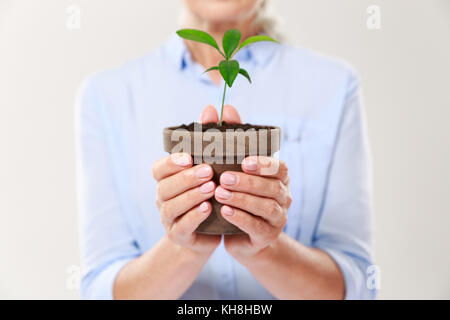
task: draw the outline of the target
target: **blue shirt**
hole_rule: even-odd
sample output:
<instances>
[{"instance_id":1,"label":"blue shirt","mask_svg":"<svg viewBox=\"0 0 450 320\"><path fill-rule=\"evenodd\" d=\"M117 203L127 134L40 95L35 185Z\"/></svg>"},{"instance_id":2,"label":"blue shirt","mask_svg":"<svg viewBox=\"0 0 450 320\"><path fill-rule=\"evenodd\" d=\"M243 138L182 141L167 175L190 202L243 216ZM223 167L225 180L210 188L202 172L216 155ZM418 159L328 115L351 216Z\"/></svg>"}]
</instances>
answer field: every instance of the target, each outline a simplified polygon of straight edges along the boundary
<instances>
[{"instance_id":1,"label":"blue shirt","mask_svg":"<svg viewBox=\"0 0 450 320\"><path fill-rule=\"evenodd\" d=\"M256 43L240 51L236 58L252 77L253 84L239 76L232 89L227 92L226 102L237 108L244 122L282 127L282 138L279 156L289 167L291 191L293 198L284 232L305 245L323 249L336 261L344 275L346 287L346 299L372 298L375 294L366 285L367 267L371 265L371 189L368 146L359 91L359 80L353 69L344 63L306 50L272 43ZM154 161L167 155L163 150L162 128L197 121L203 108L210 104L220 105L223 87L214 84L203 71L202 67L193 61L183 41L175 36L159 49L137 60L126 63L118 68L93 75L87 78L80 88L76 104L76 124L80 241L83 276L81 286L82 298L111 298L114 279L121 268L130 261L153 247L165 234L155 203L156 184L152 177L151 168ZM273 299L272 295L254 279L251 273L226 253L222 242L210 258L195 281L182 297L188 299Z\"/></svg>"}]
</instances>

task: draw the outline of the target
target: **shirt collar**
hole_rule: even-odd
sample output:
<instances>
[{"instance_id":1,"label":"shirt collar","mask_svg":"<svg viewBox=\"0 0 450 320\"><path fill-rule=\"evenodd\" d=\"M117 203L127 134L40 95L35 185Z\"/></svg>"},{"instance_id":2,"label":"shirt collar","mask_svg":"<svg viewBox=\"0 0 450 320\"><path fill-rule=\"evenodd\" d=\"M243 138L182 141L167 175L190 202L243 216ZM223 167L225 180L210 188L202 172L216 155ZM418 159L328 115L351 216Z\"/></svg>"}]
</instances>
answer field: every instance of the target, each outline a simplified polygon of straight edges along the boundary
<instances>
[{"instance_id":1,"label":"shirt collar","mask_svg":"<svg viewBox=\"0 0 450 320\"><path fill-rule=\"evenodd\" d=\"M259 42L247 46L242 49L236 54L235 59L240 62L249 62L262 67L268 64L276 52L278 44L271 42ZM182 70L192 66L193 62L192 58L183 40L178 35L173 34L165 46L168 54L178 68Z\"/></svg>"}]
</instances>

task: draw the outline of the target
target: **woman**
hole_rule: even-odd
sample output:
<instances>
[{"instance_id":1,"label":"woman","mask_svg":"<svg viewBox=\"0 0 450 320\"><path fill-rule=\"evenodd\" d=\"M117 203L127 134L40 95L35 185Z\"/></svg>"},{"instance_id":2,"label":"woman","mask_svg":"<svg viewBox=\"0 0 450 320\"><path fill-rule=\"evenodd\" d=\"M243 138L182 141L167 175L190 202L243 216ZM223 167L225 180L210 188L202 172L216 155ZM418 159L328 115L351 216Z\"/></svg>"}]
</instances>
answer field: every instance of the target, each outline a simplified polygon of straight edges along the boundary
<instances>
[{"instance_id":1,"label":"woman","mask_svg":"<svg viewBox=\"0 0 450 320\"><path fill-rule=\"evenodd\" d=\"M226 121L278 125L283 133L280 170L272 176L261 175L260 170L271 158L248 158L242 163L244 173L225 172L220 179L220 187L211 182L212 170L208 165L193 166L192 158L186 154L164 155L161 136L163 127L193 121L200 113L202 122L218 121L214 107L201 108L220 98L221 83L220 74L202 75L203 69L218 64L222 57L206 45L183 41L175 36L156 52L115 69L92 76L82 85L77 104L77 128L79 176L81 246L83 269L82 296L86 298L189 299L272 299L347 299L371 298L375 294L366 287L366 269L371 263L370 187L367 144L359 95L358 79L352 69L340 62L304 50L271 43L254 44L239 52L236 58L253 76L253 86L238 79L228 97L238 109L227 106L223 114ZM269 22L262 18L267 4L265 0L184 0L186 11L185 27L203 29L219 40L227 29L239 28L245 37L268 31ZM225 219L246 231L244 235L214 236L196 234L194 230L211 213L211 197L224 204L221 212Z\"/></svg>"}]
</instances>

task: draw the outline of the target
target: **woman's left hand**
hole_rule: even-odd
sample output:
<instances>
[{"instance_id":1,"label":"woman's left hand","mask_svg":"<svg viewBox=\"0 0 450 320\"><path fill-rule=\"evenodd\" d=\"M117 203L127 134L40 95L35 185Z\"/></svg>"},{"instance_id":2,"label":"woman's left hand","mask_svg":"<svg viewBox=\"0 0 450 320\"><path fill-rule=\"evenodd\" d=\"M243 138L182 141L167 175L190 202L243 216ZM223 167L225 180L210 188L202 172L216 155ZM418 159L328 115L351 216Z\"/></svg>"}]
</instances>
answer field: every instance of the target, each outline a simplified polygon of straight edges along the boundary
<instances>
[{"instance_id":1,"label":"woman's left hand","mask_svg":"<svg viewBox=\"0 0 450 320\"><path fill-rule=\"evenodd\" d=\"M225 246L228 252L238 260L249 258L255 255L278 239L287 221L287 212L290 206L292 199L289 188L289 182L288 169L285 163L275 158L258 156L244 158L242 165L243 172L226 171L220 176L220 186L216 188L215 195L216 200L224 205L221 209L221 214L226 220L240 228L247 234L231 235L225 236Z\"/></svg>"}]
</instances>

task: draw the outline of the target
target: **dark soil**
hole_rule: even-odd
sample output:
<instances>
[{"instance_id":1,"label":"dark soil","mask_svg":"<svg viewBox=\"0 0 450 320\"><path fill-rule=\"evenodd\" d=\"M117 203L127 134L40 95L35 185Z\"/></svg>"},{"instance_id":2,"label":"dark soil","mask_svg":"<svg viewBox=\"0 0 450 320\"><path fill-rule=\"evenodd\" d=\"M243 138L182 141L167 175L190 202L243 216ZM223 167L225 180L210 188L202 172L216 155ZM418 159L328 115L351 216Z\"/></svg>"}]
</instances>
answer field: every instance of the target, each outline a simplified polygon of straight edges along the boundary
<instances>
[{"instance_id":1,"label":"dark soil","mask_svg":"<svg viewBox=\"0 0 450 320\"><path fill-rule=\"evenodd\" d=\"M202 124L202 132L204 132L209 129L217 129L222 132L224 132L228 129L234 129L232 130L241 129L245 130L252 129L259 130L264 129L268 130L274 128L269 126L254 125L246 123L247 124L231 124L224 122L223 122L222 126L219 126L218 123L214 123ZM200 125L199 123L194 123L187 125L184 124L177 127L173 127L172 129L185 129L190 131L194 131L194 126L195 124Z\"/></svg>"}]
</instances>

